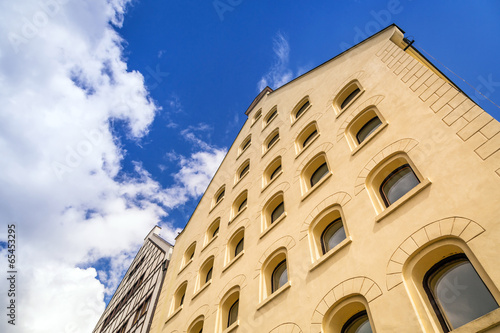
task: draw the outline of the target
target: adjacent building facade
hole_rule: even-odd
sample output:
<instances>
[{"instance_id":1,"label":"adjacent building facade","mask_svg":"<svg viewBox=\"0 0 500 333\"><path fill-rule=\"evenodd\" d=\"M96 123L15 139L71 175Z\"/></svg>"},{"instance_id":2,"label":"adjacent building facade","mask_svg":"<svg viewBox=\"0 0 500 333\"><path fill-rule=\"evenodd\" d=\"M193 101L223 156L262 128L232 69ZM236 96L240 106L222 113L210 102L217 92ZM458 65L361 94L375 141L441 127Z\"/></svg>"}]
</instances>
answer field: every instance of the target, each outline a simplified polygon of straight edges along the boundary
<instances>
[{"instance_id":1,"label":"adjacent building facade","mask_svg":"<svg viewBox=\"0 0 500 333\"><path fill-rule=\"evenodd\" d=\"M130 266L92 333L123 333L127 332L140 333L148 333L157 301L172 252L173 246L164 240L159 235L160 227L155 226L146 237L142 246Z\"/></svg>"},{"instance_id":2,"label":"adjacent building facade","mask_svg":"<svg viewBox=\"0 0 500 333\"><path fill-rule=\"evenodd\" d=\"M178 236L150 329L151 333L248 332L271 333L398 332L500 332L500 271L498 265L500 230L500 124L477 105L408 43L401 29L393 25L274 91L268 87L256 98L246 113L248 118L182 233Z\"/></svg>"}]
</instances>

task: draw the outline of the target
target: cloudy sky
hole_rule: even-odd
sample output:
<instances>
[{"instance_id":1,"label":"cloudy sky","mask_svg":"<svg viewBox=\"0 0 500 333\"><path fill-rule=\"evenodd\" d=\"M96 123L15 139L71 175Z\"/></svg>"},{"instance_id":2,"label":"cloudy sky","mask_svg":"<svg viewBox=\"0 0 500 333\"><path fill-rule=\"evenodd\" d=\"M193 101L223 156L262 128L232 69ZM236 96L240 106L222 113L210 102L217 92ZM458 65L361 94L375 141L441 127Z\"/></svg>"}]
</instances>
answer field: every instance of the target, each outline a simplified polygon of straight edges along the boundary
<instances>
[{"instance_id":1,"label":"cloudy sky","mask_svg":"<svg viewBox=\"0 0 500 333\"><path fill-rule=\"evenodd\" d=\"M428 2L403 0L360 2L305 1L177 0L77 0L0 0L0 217L1 296L3 310L7 303L7 225L14 224L16 232L17 312L16 326L8 325L5 314L0 319L0 332L90 333L144 238L154 224L162 227L162 236L171 242L185 224L246 118L244 111L261 89L267 85L276 88L311 69L393 22L415 39L415 45L437 59L436 64L482 107L499 119L500 109L488 100L500 105L500 67L498 63L500 23L500 4L494 0L477 3L461 1ZM442 66L450 68L458 77Z\"/></svg>"}]
</instances>

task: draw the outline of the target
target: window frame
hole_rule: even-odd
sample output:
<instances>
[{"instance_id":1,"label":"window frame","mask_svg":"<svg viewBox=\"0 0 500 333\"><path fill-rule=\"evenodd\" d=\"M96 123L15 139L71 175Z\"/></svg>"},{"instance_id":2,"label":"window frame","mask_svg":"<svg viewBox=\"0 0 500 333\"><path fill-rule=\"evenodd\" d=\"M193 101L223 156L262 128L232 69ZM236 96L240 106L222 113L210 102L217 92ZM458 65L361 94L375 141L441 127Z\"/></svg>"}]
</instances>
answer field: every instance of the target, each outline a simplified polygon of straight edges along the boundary
<instances>
[{"instance_id":1,"label":"window frame","mask_svg":"<svg viewBox=\"0 0 500 333\"><path fill-rule=\"evenodd\" d=\"M400 166L393 170L382 182L379 187L379 193L384 202L384 203L387 209L390 206L395 203L407 193L411 191L414 188L423 182L418 178L418 177L411 167L412 166L408 163L405 164ZM414 176L418 182L419 183L410 189L404 194L393 202L389 202L389 198L387 198L387 194L384 190L384 186L390 181L392 177L396 176L399 173L405 169L409 169Z\"/></svg>"},{"instance_id":2,"label":"window frame","mask_svg":"<svg viewBox=\"0 0 500 333\"><path fill-rule=\"evenodd\" d=\"M307 148L311 146L313 142L317 140L320 136L320 131L318 125L316 121L313 121L309 123L300 131L295 140L295 148L297 157L301 155Z\"/></svg>"},{"instance_id":3,"label":"window frame","mask_svg":"<svg viewBox=\"0 0 500 333\"><path fill-rule=\"evenodd\" d=\"M329 252L334 249L341 244L344 240L348 238L347 235L342 217L338 217L327 225L323 230L321 236L320 241L321 243L322 255L325 255ZM344 231L344 235L345 235L344 239L339 242L333 247L327 250L327 247L325 243L325 238L324 238L327 231L331 228L335 226L335 224L340 224L340 227L336 230L332 236L336 234L340 229L341 227Z\"/></svg>"},{"instance_id":4,"label":"window frame","mask_svg":"<svg viewBox=\"0 0 500 333\"><path fill-rule=\"evenodd\" d=\"M347 83L333 99L333 107L337 117L344 113L351 105L355 103L364 92L364 88L356 78ZM360 91L355 95L344 105L344 103L347 99L357 88Z\"/></svg>"},{"instance_id":5,"label":"window frame","mask_svg":"<svg viewBox=\"0 0 500 333\"><path fill-rule=\"evenodd\" d=\"M288 282L288 268L286 258L280 262L276 265L271 275L271 294L275 293L277 291L282 287ZM280 285L279 279L280 280L282 275L285 271L286 272L287 280L286 282ZM281 272L280 276L276 276L278 269L282 268L282 265L285 265L284 272ZM276 283L276 278L278 281L278 285L274 284Z\"/></svg>"}]
</instances>

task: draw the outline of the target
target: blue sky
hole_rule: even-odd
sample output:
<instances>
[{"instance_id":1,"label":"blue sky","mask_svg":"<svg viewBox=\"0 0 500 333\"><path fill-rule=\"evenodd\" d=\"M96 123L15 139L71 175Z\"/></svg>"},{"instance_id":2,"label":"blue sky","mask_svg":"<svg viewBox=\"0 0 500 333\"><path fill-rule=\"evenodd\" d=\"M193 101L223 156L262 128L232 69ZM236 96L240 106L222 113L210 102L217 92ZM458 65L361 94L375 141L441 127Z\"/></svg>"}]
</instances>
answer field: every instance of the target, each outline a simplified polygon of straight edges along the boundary
<instances>
[{"instance_id":1,"label":"blue sky","mask_svg":"<svg viewBox=\"0 0 500 333\"><path fill-rule=\"evenodd\" d=\"M0 149L3 158L3 172L0 176L1 188L0 219L17 225L19 244L20 295L18 301L25 311L15 332L87 332L91 331L147 233L156 223L162 226L162 236L172 242L191 215L212 176L246 119L244 112L263 86L268 85L274 89L324 62L390 24L396 22L415 42L415 46L426 51L468 82L464 82L431 59L452 80L496 119L500 119L500 109L488 101L468 84L500 105L500 68L497 62L500 45L500 4L496 1L416 1L412 0L366 1L284 1L214 0L131 1L125 0L25 0L13 2L4 0L0 2ZM0 232L0 255L5 259L5 226ZM2 321L0 331L10 333L12 328ZM39 300L50 300L50 306Z\"/></svg>"}]
</instances>

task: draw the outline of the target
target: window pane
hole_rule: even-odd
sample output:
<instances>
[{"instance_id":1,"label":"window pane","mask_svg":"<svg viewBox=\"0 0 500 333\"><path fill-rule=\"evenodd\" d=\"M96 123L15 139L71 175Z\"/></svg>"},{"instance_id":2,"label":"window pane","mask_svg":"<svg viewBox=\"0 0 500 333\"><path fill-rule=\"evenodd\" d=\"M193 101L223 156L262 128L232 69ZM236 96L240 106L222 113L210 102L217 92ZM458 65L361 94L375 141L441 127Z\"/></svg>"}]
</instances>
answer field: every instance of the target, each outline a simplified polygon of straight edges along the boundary
<instances>
[{"instance_id":1,"label":"window pane","mask_svg":"<svg viewBox=\"0 0 500 333\"><path fill-rule=\"evenodd\" d=\"M452 329L459 327L492 311L499 306L471 264L467 259L462 257L462 259L457 260L445 266L430 278L430 285L433 295L444 313Z\"/></svg>"},{"instance_id":2,"label":"window pane","mask_svg":"<svg viewBox=\"0 0 500 333\"><path fill-rule=\"evenodd\" d=\"M210 268L208 272L207 273L205 281L206 282L210 281L212 277L212 274L213 268Z\"/></svg>"},{"instance_id":3,"label":"window pane","mask_svg":"<svg viewBox=\"0 0 500 333\"><path fill-rule=\"evenodd\" d=\"M252 140L247 140L249 141L245 142L244 146L242 148L242 152L244 150L250 145L251 141Z\"/></svg>"},{"instance_id":4,"label":"window pane","mask_svg":"<svg viewBox=\"0 0 500 333\"><path fill-rule=\"evenodd\" d=\"M420 183L420 182L408 164L407 164L400 167L395 170L386 178L382 184L381 188L384 200L387 207L396 201L409 191Z\"/></svg>"},{"instance_id":5,"label":"window pane","mask_svg":"<svg viewBox=\"0 0 500 333\"><path fill-rule=\"evenodd\" d=\"M180 303L179 306L183 305L185 294L186 293L183 293L180 299Z\"/></svg>"},{"instance_id":6,"label":"window pane","mask_svg":"<svg viewBox=\"0 0 500 333\"><path fill-rule=\"evenodd\" d=\"M346 237L344 227L340 218L330 224L324 231L322 235L322 239L323 255L329 251L343 241Z\"/></svg>"},{"instance_id":7,"label":"window pane","mask_svg":"<svg viewBox=\"0 0 500 333\"><path fill-rule=\"evenodd\" d=\"M276 116L277 112L277 110L276 110L272 112L269 116L266 121L266 123L268 123Z\"/></svg>"},{"instance_id":8,"label":"window pane","mask_svg":"<svg viewBox=\"0 0 500 333\"><path fill-rule=\"evenodd\" d=\"M282 286L287 283L287 271L286 260L285 260L278 264L278 265L273 272L272 277L272 292L276 291L277 290Z\"/></svg>"},{"instance_id":9,"label":"window pane","mask_svg":"<svg viewBox=\"0 0 500 333\"><path fill-rule=\"evenodd\" d=\"M243 250L244 244L244 239L242 238L238 243L235 248L235 256L236 256Z\"/></svg>"},{"instance_id":10,"label":"window pane","mask_svg":"<svg viewBox=\"0 0 500 333\"><path fill-rule=\"evenodd\" d=\"M273 211L271 215L271 223L272 223L278 219L284 212L284 204L282 201Z\"/></svg>"},{"instance_id":11,"label":"window pane","mask_svg":"<svg viewBox=\"0 0 500 333\"><path fill-rule=\"evenodd\" d=\"M225 190L223 190L218 196L216 202L218 202L222 200L225 194Z\"/></svg>"},{"instance_id":12,"label":"window pane","mask_svg":"<svg viewBox=\"0 0 500 333\"><path fill-rule=\"evenodd\" d=\"M242 210L246 205L247 203L247 199L245 198L238 208L238 212Z\"/></svg>"},{"instance_id":13,"label":"window pane","mask_svg":"<svg viewBox=\"0 0 500 333\"><path fill-rule=\"evenodd\" d=\"M212 238L216 236L217 235L219 231L219 227L217 227L214 231L212 235Z\"/></svg>"},{"instance_id":14,"label":"window pane","mask_svg":"<svg viewBox=\"0 0 500 333\"><path fill-rule=\"evenodd\" d=\"M365 124L358 132L356 136L357 138L358 143L361 143L374 131L382 124L379 118L378 117L374 117Z\"/></svg>"},{"instance_id":15,"label":"window pane","mask_svg":"<svg viewBox=\"0 0 500 333\"><path fill-rule=\"evenodd\" d=\"M270 177L270 181L271 180L281 171L281 165L279 165L272 173Z\"/></svg>"},{"instance_id":16,"label":"window pane","mask_svg":"<svg viewBox=\"0 0 500 333\"><path fill-rule=\"evenodd\" d=\"M249 164L245 166L240 173L239 178L242 178L245 174L245 173L249 171Z\"/></svg>"},{"instance_id":17,"label":"window pane","mask_svg":"<svg viewBox=\"0 0 500 333\"><path fill-rule=\"evenodd\" d=\"M323 163L322 165L318 167L311 177L310 182L311 187L312 187L322 178L328 173L328 168L326 163Z\"/></svg>"},{"instance_id":18,"label":"window pane","mask_svg":"<svg viewBox=\"0 0 500 333\"><path fill-rule=\"evenodd\" d=\"M309 101L306 101L297 112L295 116L295 118L298 118L305 110L309 105L310 104Z\"/></svg>"},{"instance_id":19,"label":"window pane","mask_svg":"<svg viewBox=\"0 0 500 333\"><path fill-rule=\"evenodd\" d=\"M238 317L238 312L239 300L237 300L231 307L228 314L228 323L227 327L228 327L236 321Z\"/></svg>"},{"instance_id":20,"label":"window pane","mask_svg":"<svg viewBox=\"0 0 500 333\"><path fill-rule=\"evenodd\" d=\"M368 316L367 315L366 311L363 311L351 317L342 328L341 333L372 333L372 331Z\"/></svg>"},{"instance_id":21,"label":"window pane","mask_svg":"<svg viewBox=\"0 0 500 333\"><path fill-rule=\"evenodd\" d=\"M357 87L352 93L348 95L346 99L342 102L341 107L342 110L350 101L354 99L354 98L360 91L359 87L358 89Z\"/></svg>"},{"instance_id":22,"label":"window pane","mask_svg":"<svg viewBox=\"0 0 500 333\"><path fill-rule=\"evenodd\" d=\"M269 142L267 146L268 150L279 138L279 133L275 135Z\"/></svg>"},{"instance_id":23,"label":"window pane","mask_svg":"<svg viewBox=\"0 0 500 333\"><path fill-rule=\"evenodd\" d=\"M314 130L304 141L302 145L304 148L317 134L317 130Z\"/></svg>"}]
</instances>

